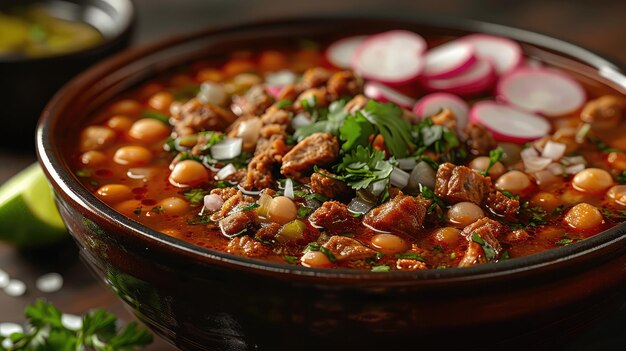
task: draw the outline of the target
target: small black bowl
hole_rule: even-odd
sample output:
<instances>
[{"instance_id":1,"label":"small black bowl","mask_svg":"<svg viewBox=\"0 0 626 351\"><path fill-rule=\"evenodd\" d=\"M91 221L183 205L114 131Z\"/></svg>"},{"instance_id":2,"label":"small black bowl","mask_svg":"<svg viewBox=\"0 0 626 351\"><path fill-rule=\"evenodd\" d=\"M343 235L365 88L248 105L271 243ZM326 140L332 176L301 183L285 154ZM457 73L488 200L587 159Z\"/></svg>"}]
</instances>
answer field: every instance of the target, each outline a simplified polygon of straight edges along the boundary
<instances>
[{"instance_id":1,"label":"small black bowl","mask_svg":"<svg viewBox=\"0 0 626 351\"><path fill-rule=\"evenodd\" d=\"M48 1L29 1L28 3L41 3L53 16L64 19L84 22L93 26L103 34L104 40L100 44L78 51L60 55L32 58L0 57L0 75L2 83L0 87L0 122L6 132L0 140L0 146L15 148L15 147L33 149L36 122L44 107L57 90L73 77L95 63L129 46L132 32L136 17L136 10L131 0L52 0ZM25 3L23 1L0 1L0 9Z\"/></svg>"}]
</instances>

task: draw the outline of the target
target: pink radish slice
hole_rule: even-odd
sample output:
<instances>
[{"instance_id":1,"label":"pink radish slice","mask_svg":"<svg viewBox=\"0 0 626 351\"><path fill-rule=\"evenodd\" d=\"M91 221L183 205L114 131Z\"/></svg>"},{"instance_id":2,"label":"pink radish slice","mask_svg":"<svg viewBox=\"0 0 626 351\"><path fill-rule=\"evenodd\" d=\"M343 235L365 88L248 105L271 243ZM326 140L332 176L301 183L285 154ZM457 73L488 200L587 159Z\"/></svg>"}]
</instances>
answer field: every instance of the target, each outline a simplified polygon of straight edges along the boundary
<instances>
[{"instance_id":1,"label":"pink radish slice","mask_svg":"<svg viewBox=\"0 0 626 351\"><path fill-rule=\"evenodd\" d=\"M352 58L358 47L366 38L366 36L353 36L351 37L347 37L336 41L327 48L325 52L326 57L329 62L335 66L339 68L350 68Z\"/></svg>"},{"instance_id":2,"label":"pink radish slice","mask_svg":"<svg viewBox=\"0 0 626 351\"><path fill-rule=\"evenodd\" d=\"M476 62L475 50L471 44L457 41L453 41L434 48L428 51L425 56L425 65L423 73L424 77L429 79L448 78L458 75L471 67Z\"/></svg>"},{"instance_id":3,"label":"pink radish slice","mask_svg":"<svg viewBox=\"0 0 626 351\"><path fill-rule=\"evenodd\" d=\"M473 66L461 74L452 78L440 79L427 79L422 82L426 89L433 91L443 91L464 96L472 95L478 93L483 92L492 87L497 79L493 65L489 61L483 60L477 60Z\"/></svg>"},{"instance_id":4,"label":"pink radish slice","mask_svg":"<svg viewBox=\"0 0 626 351\"><path fill-rule=\"evenodd\" d=\"M283 86L281 85L268 85L270 86L266 86L266 88L267 92L275 98L277 98L283 88Z\"/></svg>"},{"instance_id":5,"label":"pink radish slice","mask_svg":"<svg viewBox=\"0 0 626 351\"><path fill-rule=\"evenodd\" d=\"M371 36L364 40L357 49L353 57L351 64L354 69L366 78L384 83L390 85L402 85L416 80L422 71L424 64L424 60L422 55L426 48L426 43L422 37L412 32L400 30L395 30Z\"/></svg>"},{"instance_id":6,"label":"pink radish slice","mask_svg":"<svg viewBox=\"0 0 626 351\"><path fill-rule=\"evenodd\" d=\"M523 63L523 57L522 50L519 44L512 40L506 38L484 34L472 34L459 39L459 41L465 42L471 44L474 48L476 52L476 56L480 59L485 59L491 61L494 65L498 75L504 74L522 65Z\"/></svg>"},{"instance_id":7,"label":"pink radish slice","mask_svg":"<svg viewBox=\"0 0 626 351\"><path fill-rule=\"evenodd\" d=\"M470 111L470 120L474 122L482 125L492 132L496 140L520 143L532 141L547 135L550 131L550 125L543 117L492 101L482 101L475 103Z\"/></svg>"},{"instance_id":8,"label":"pink radish slice","mask_svg":"<svg viewBox=\"0 0 626 351\"><path fill-rule=\"evenodd\" d=\"M407 96L396 90L377 82L367 82L364 87L364 93L366 96L382 102L391 102L403 107L409 108L409 109L413 107L415 103L415 100Z\"/></svg>"},{"instance_id":9,"label":"pink radish slice","mask_svg":"<svg viewBox=\"0 0 626 351\"><path fill-rule=\"evenodd\" d=\"M457 119L457 129L460 130L464 129L467 124L468 120L469 106L464 100L455 95L446 93L432 93L421 98L414 106L413 111L417 116L424 117L432 116L438 113L441 109L446 108L450 109L453 112Z\"/></svg>"},{"instance_id":10,"label":"pink radish slice","mask_svg":"<svg viewBox=\"0 0 626 351\"><path fill-rule=\"evenodd\" d=\"M562 72L553 69L524 67L520 68L501 78L498 84L497 89L498 97L504 101L520 108L542 114L546 116L558 116L567 114L577 110L585 103L586 97L585 91L579 83Z\"/></svg>"}]
</instances>

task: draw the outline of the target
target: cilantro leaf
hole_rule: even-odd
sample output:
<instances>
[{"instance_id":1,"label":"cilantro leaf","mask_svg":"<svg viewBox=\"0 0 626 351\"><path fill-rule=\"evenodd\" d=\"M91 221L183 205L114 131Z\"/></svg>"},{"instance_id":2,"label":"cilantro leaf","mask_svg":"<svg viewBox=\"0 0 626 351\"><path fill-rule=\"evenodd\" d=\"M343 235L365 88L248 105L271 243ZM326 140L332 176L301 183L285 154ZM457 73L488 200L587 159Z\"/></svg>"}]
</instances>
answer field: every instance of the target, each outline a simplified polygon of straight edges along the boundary
<instances>
[{"instance_id":1,"label":"cilantro leaf","mask_svg":"<svg viewBox=\"0 0 626 351\"><path fill-rule=\"evenodd\" d=\"M403 119L403 110L398 106L391 103L380 103L370 99L364 109L358 112L372 124L375 125L384 138L385 144L391 153L397 158L402 158L409 155L409 149L415 146L413 142L413 138L410 131L411 129L409 123Z\"/></svg>"},{"instance_id":2,"label":"cilantro leaf","mask_svg":"<svg viewBox=\"0 0 626 351\"><path fill-rule=\"evenodd\" d=\"M344 181L349 186L356 190L367 188L370 184L381 181L386 181L389 177L393 169L391 162L384 160L384 152L380 150L370 150L360 145L351 153L345 155L341 163L336 166L338 178Z\"/></svg>"},{"instance_id":3,"label":"cilantro leaf","mask_svg":"<svg viewBox=\"0 0 626 351\"><path fill-rule=\"evenodd\" d=\"M348 112L344 110L345 102L341 99L330 104L326 118L327 119L322 120L318 116L318 121L296 129L294 136L298 142L310 135L318 132L337 134L341 126L348 115ZM302 100L303 106L306 110L311 110L313 108L307 103L303 102L307 100Z\"/></svg>"},{"instance_id":4,"label":"cilantro leaf","mask_svg":"<svg viewBox=\"0 0 626 351\"><path fill-rule=\"evenodd\" d=\"M484 176L487 176L489 171L496 163L500 161L504 154L504 150L500 147L498 147L495 149L490 150L489 155L489 163L487 167L484 171L478 172Z\"/></svg>"},{"instance_id":5,"label":"cilantro leaf","mask_svg":"<svg viewBox=\"0 0 626 351\"><path fill-rule=\"evenodd\" d=\"M390 267L387 265L379 265L371 268L371 271L374 272L386 272L390 271Z\"/></svg>"},{"instance_id":6,"label":"cilantro leaf","mask_svg":"<svg viewBox=\"0 0 626 351\"><path fill-rule=\"evenodd\" d=\"M485 257L486 258L488 262L490 262L494 260L497 254L494 248L487 242L477 233L475 232L474 231L471 237L471 240L481 246L483 250Z\"/></svg>"},{"instance_id":7,"label":"cilantro leaf","mask_svg":"<svg viewBox=\"0 0 626 351\"><path fill-rule=\"evenodd\" d=\"M191 206L197 206L204 202L204 196L210 193L206 190L201 188L193 188L183 193L183 196L189 201Z\"/></svg>"},{"instance_id":8,"label":"cilantro leaf","mask_svg":"<svg viewBox=\"0 0 626 351\"><path fill-rule=\"evenodd\" d=\"M169 116L166 115L155 111L147 110L145 110L141 112L141 116L144 118L148 118L157 120L165 124L169 124Z\"/></svg>"},{"instance_id":9,"label":"cilantro leaf","mask_svg":"<svg viewBox=\"0 0 626 351\"><path fill-rule=\"evenodd\" d=\"M398 259L407 259L416 260L422 262L424 262L425 261L423 257L416 253L412 252L410 253L401 254L397 254L394 256Z\"/></svg>"},{"instance_id":10,"label":"cilantro leaf","mask_svg":"<svg viewBox=\"0 0 626 351\"><path fill-rule=\"evenodd\" d=\"M375 131L371 123L360 114L355 114L357 115L346 118L339 130L340 138L343 142L342 149L347 152L353 149L358 145L365 146L369 145L369 138Z\"/></svg>"}]
</instances>

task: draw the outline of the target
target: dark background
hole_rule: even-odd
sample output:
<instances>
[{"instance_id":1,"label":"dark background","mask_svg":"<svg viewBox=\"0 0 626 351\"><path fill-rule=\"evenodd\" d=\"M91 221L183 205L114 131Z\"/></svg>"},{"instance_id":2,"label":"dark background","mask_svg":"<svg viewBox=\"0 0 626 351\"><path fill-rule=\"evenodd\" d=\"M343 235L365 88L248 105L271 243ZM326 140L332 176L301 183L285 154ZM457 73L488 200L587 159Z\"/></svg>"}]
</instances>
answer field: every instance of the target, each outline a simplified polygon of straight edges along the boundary
<instances>
[{"instance_id":1,"label":"dark background","mask_svg":"<svg viewBox=\"0 0 626 351\"><path fill-rule=\"evenodd\" d=\"M136 0L139 16L134 45L141 45L174 35L209 26L217 26L278 17L323 14L400 14L404 16L467 18L497 23L536 31L575 43L599 53L626 67L626 0L584 1L548 1L534 0L516 1L494 0L433 0L429 1L409 0L385 1L363 0L317 0L313 1L283 0ZM69 313L82 313L93 307L104 307L121 315L126 321L131 319L122 306L106 288L95 281L77 259L72 243L51 252L21 253L0 243L0 267L15 277L26 281L27 285L32 287L37 276L52 270L61 272L66 277L66 286L59 292L44 296ZM593 329L574 340L566 349L571 350L626 350L626 305L601 322ZM16 149L0 149L0 184L19 170L35 160L34 154ZM12 298L0 293L0 322L10 321L21 322L23 308L34 301L39 294L32 289L24 297ZM168 346L158 340L149 350L156 351L172 350ZM0 76L0 84L11 84L3 81Z\"/></svg>"}]
</instances>

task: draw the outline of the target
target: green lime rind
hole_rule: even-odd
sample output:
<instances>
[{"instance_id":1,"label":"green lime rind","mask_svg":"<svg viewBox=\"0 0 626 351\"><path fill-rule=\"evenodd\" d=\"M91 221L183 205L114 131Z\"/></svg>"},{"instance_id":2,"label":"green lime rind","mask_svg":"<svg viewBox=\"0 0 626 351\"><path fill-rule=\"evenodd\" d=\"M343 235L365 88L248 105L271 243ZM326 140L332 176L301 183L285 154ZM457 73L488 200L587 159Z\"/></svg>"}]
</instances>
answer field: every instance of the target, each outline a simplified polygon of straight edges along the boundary
<instances>
[{"instance_id":1,"label":"green lime rind","mask_svg":"<svg viewBox=\"0 0 626 351\"><path fill-rule=\"evenodd\" d=\"M42 170L39 165L35 163L14 176L0 187L0 241L4 241L19 247L34 247L48 245L67 237L67 232L54 202L53 193Z\"/></svg>"}]
</instances>

